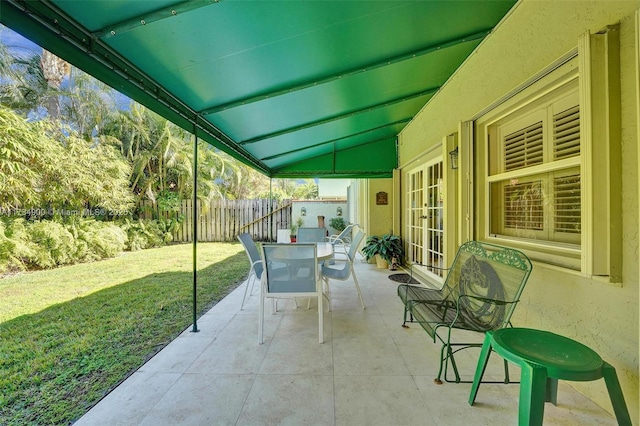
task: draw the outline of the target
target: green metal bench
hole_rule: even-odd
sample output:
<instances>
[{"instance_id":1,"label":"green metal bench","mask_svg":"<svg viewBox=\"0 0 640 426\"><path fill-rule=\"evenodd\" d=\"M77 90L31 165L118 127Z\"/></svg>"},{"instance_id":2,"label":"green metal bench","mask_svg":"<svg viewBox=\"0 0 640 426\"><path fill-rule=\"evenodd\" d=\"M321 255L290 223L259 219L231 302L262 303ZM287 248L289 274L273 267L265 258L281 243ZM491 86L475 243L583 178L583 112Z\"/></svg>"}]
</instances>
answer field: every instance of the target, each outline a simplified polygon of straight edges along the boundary
<instances>
[{"instance_id":1,"label":"green metal bench","mask_svg":"<svg viewBox=\"0 0 640 426\"><path fill-rule=\"evenodd\" d=\"M531 261L520 251L491 244L474 241L469 241L460 247L450 268L443 286L440 290L428 288L422 285L403 284L398 287L397 292L404 304L404 318L403 327L408 327L407 322L417 322L432 338L435 344L437 338L442 344L439 370L435 382L441 385L443 374L446 382L461 382L454 356L458 351L471 347L480 347L483 343L452 342L452 330L457 329L474 331L483 333L490 330L496 330L511 326L510 320L532 269ZM455 376L455 380L448 380L447 375L449 360ZM505 360L505 382L509 382L507 365Z\"/></svg>"}]
</instances>

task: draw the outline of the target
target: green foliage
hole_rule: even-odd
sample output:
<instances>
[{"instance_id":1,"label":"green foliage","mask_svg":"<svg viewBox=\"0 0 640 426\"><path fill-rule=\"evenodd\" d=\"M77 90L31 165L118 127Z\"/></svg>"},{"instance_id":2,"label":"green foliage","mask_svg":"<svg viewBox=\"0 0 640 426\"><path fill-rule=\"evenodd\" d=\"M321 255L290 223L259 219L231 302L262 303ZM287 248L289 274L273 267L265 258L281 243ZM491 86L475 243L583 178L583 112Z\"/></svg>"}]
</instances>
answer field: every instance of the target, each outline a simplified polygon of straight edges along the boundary
<instances>
[{"instance_id":1,"label":"green foliage","mask_svg":"<svg viewBox=\"0 0 640 426\"><path fill-rule=\"evenodd\" d=\"M61 265L75 263L75 244L73 236L63 225L54 221L38 221L29 224L29 233L31 241L36 248L35 252L37 257L36 263L38 267L45 268L50 268Z\"/></svg>"},{"instance_id":2,"label":"green foliage","mask_svg":"<svg viewBox=\"0 0 640 426\"><path fill-rule=\"evenodd\" d=\"M25 270L31 259L35 259L36 257L27 232L24 219L10 220L4 217L0 222L0 272L11 270Z\"/></svg>"},{"instance_id":3,"label":"green foliage","mask_svg":"<svg viewBox=\"0 0 640 426\"><path fill-rule=\"evenodd\" d=\"M290 234L291 236L295 236L297 235L297 231L304 223L302 217L298 217L295 221L293 221L290 227Z\"/></svg>"},{"instance_id":4,"label":"green foliage","mask_svg":"<svg viewBox=\"0 0 640 426\"><path fill-rule=\"evenodd\" d=\"M56 91L48 85L42 69L40 55L33 53L26 53L22 51L10 52L4 44L0 43L0 104L7 106L25 116L30 113L38 112L38 108L46 103L48 96ZM0 27L1 32L4 27Z\"/></svg>"},{"instance_id":5,"label":"green foliage","mask_svg":"<svg viewBox=\"0 0 640 426\"><path fill-rule=\"evenodd\" d=\"M62 209L82 211L86 208L100 207L112 212L126 212L133 207L133 198L128 188L130 168L126 161L111 147L104 145L95 145L78 137L72 130L63 128L57 123L46 120L32 123L25 120L6 108L0 107L0 133L2 140L0 147L0 208L43 209L52 211L54 215Z\"/></svg>"},{"instance_id":6,"label":"green foliage","mask_svg":"<svg viewBox=\"0 0 640 426\"><path fill-rule=\"evenodd\" d=\"M271 189L268 185L255 193L256 197L266 199L270 197L280 201L288 199L314 199L318 198L318 188L316 183L310 179L296 180L283 178L285 179L273 179Z\"/></svg>"},{"instance_id":7,"label":"green foliage","mask_svg":"<svg viewBox=\"0 0 640 426\"><path fill-rule=\"evenodd\" d=\"M402 263L403 256L404 252L400 236L390 234L386 234L382 236L371 236L367 238L366 244L362 247L362 252L368 260L372 258L377 254L389 262L392 262L392 258L396 259L398 264Z\"/></svg>"},{"instance_id":8,"label":"green foliage","mask_svg":"<svg viewBox=\"0 0 640 426\"><path fill-rule=\"evenodd\" d=\"M127 242L126 249L132 251L142 250L147 248L160 247L173 240L171 233L167 231L167 223L157 220L146 220L140 219L136 221L125 219L122 228L127 234Z\"/></svg>"},{"instance_id":9,"label":"green foliage","mask_svg":"<svg viewBox=\"0 0 640 426\"><path fill-rule=\"evenodd\" d=\"M93 261L116 256L125 250L137 250L153 247L159 247L171 242L176 220L158 221L145 220L133 221L128 220L120 225L115 222L104 222L89 218L76 217L63 223L61 219L28 221L22 218L3 217L0 221L0 273L14 270L47 269L63 265Z\"/></svg>"},{"instance_id":10,"label":"green foliage","mask_svg":"<svg viewBox=\"0 0 640 426\"><path fill-rule=\"evenodd\" d=\"M346 228L348 224L347 223L343 217L334 217L336 218L331 218L329 221L329 226L334 229L339 233L341 232Z\"/></svg>"},{"instance_id":11,"label":"green foliage","mask_svg":"<svg viewBox=\"0 0 640 426\"><path fill-rule=\"evenodd\" d=\"M128 239L127 234L121 227L114 223L106 223L91 219L81 221L75 228L77 229L76 252L79 261L92 261L116 256L126 249Z\"/></svg>"},{"instance_id":12,"label":"green foliage","mask_svg":"<svg viewBox=\"0 0 640 426\"><path fill-rule=\"evenodd\" d=\"M156 198L158 207L161 211L180 211L181 203L179 194L175 192L167 190L162 190Z\"/></svg>"}]
</instances>

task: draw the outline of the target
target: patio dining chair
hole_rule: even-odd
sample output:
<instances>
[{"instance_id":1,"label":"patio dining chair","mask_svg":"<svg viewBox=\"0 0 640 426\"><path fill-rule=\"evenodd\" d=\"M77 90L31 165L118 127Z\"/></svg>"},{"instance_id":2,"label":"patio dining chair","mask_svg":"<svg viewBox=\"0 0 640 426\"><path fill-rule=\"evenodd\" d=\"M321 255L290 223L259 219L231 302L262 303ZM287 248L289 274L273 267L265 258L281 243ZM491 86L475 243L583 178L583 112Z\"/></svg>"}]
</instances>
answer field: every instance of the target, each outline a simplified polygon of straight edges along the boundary
<instances>
[{"instance_id":1,"label":"patio dining chair","mask_svg":"<svg viewBox=\"0 0 640 426\"><path fill-rule=\"evenodd\" d=\"M322 227L300 227L297 232L297 242L300 243L325 242L326 228Z\"/></svg>"},{"instance_id":2,"label":"patio dining chair","mask_svg":"<svg viewBox=\"0 0 640 426\"><path fill-rule=\"evenodd\" d=\"M275 299L304 297L317 298L318 304L319 342L323 344L323 305L322 282L319 274L317 250L317 244L262 244L263 262L265 267L261 282L261 290L259 306L259 343L262 344L264 339L264 303L267 298ZM287 273L281 273L284 267Z\"/></svg>"},{"instance_id":3,"label":"patio dining chair","mask_svg":"<svg viewBox=\"0 0 640 426\"><path fill-rule=\"evenodd\" d=\"M242 244L249 259L251 265L241 305L241 310L242 310L247 296L247 292L249 289L249 296L253 295L253 288L256 280L261 280L262 274L264 269L261 257L253 239L249 233L241 233L237 238Z\"/></svg>"},{"instance_id":4,"label":"patio dining chair","mask_svg":"<svg viewBox=\"0 0 640 426\"><path fill-rule=\"evenodd\" d=\"M329 280L345 281L352 277L363 309L366 309L357 278L354 267L354 263L358 248L365 235L363 231L358 231L358 232L353 239L347 255L345 259L339 258L335 258L335 262L344 262L343 268L335 268L331 267L325 263L321 270L323 279L328 289L329 287ZM331 307L329 298L329 309Z\"/></svg>"},{"instance_id":5,"label":"patio dining chair","mask_svg":"<svg viewBox=\"0 0 640 426\"><path fill-rule=\"evenodd\" d=\"M351 241L350 235L355 224L349 224L338 234L334 234L326 237L325 240L333 244L339 244L348 245Z\"/></svg>"},{"instance_id":6,"label":"patio dining chair","mask_svg":"<svg viewBox=\"0 0 640 426\"><path fill-rule=\"evenodd\" d=\"M351 243L351 238L350 236L354 228L354 224L348 224L339 234L335 234L325 237L325 241L331 243L334 247L334 253L336 247L340 247L341 251L336 252L345 255L347 252Z\"/></svg>"}]
</instances>

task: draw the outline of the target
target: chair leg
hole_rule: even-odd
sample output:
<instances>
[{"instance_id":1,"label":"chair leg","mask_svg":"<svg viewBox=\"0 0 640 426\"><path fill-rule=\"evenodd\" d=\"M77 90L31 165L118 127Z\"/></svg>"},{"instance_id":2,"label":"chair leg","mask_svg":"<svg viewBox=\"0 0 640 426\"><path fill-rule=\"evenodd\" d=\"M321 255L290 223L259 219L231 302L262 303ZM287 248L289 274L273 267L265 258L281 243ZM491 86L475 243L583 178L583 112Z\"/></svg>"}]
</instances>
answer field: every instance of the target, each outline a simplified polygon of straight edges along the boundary
<instances>
[{"instance_id":1,"label":"chair leg","mask_svg":"<svg viewBox=\"0 0 640 426\"><path fill-rule=\"evenodd\" d=\"M254 293L255 283L257 279L257 277L254 273L253 278L253 279L251 283L251 287L249 291L249 296L252 296Z\"/></svg>"},{"instance_id":2,"label":"chair leg","mask_svg":"<svg viewBox=\"0 0 640 426\"><path fill-rule=\"evenodd\" d=\"M253 271L251 270L249 274L249 275L245 289L241 305L241 310L243 310L243 308L247 294L249 288L250 283L253 290L253 284L254 284L252 280L253 275L252 273ZM251 291L249 294L251 295Z\"/></svg>"},{"instance_id":3,"label":"chair leg","mask_svg":"<svg viewBox=\"0 0 640 426\"><path fill-rule=\"evenodd\" d=\"M632 424L630 417L619 382L616 372L614 367L607 363L603 362L602 372L611 401L618 424L626 426Z\"/></svg>"},{"instance_id":4,"label":"chair leg","mask_svg":"<svg viewBox=\"0 0 640 426\"><path fill-rule=\"evenodd\" d=\"M319 332L319 343L324 343L323 318L323 296L322 287L320 284L320 288L318 296L318 310Z\"/></svg>"},{"instance_id":5,"label":"chair leg","mask_svg":"<svg viewBox=\"0 0 640 426\"><path fill-rule=\"evenodd\" d=\"M503 360L505 376L504 382L505 384L509 384L510 382L509 369L507 360Z\"/></svg>"},{"instance_id":6,"label":"chair leg","mask_svg":"<svg viewBox=\"0 0 640 426\"><path fill-rule=\"evenodd\" d=\"M491 348L491 339L490 332L486 332L485 339L483 343L478 361L470 394L468 403L472 405L474 404L477 394L480 385L484 374L492 351Z\"/></svg>"},{"instance_id":7,"label":"chair leg","mask_svg":"<svg viewBox=\"0 0 640 426\"><path fill-rule=\"evenodd\" d=\"M324 297L326 297L327 301L327 309L329 313L331 310L330 290L330 287L328 279L323 277L323 281L326 287L327 292L322 292Z\"/></svg>"},{"instance_id":8,"label":"chair leg","mask_svg":"<svg viewBox=\"0 0 640 426\"><path fill-rule=\"evenodd\" d=\"M547 378L545 393L545 402L550 402L557 407L558 379L554 378Z\"/></svg>"},{"instance_id":9,"label":"chair leg","mask_svg":"<svg viewBox=\"0 0 640 426\"><path fill-rule=\"evenodd\" d=\"M259 344L263 344L263 340L264 318L264 298L262 294L260 294L259 309L259 331L258 329Z\"/></svg>"},{"instance_id":10,"label":"chair leg","mask_svg":"<svg viewBox=\"0 0 640 426\"><path fill-rule=\"evenodd\" d=\"M358 281L353 267L353 264L350 264L351 269L351 273L353 277L355 284L355 285L363 310L366 309L363 299Z\"/></svg>"},{"instance_id":11,"label":"chair leg","mask_svg":"<svg viewBox=\"0 0 640 426\"><path fill-rule=\"evenodd\" d=\"M519 400L519 425L542 426L543 422L547 380L547 373L546 368L530 364L525 362L521 366L521 380Z\"/></svg>"},{"instance_id":12,"label":"chair leg","mask_svg":"<svg viewBox=\"0 0 640 426\"><path fill-rule=\"evenodd\" d=\"M443 383L441 378L443 374L443 368L446 377L446 371L448 364L448 360L449 354L451 350L449 345L447 343L443 343L441 349L440 362L438 374L436 379L434 379L434 383L440 385ZM446 355L444 354L446 350Z\"/></svg>"}]
</instances>

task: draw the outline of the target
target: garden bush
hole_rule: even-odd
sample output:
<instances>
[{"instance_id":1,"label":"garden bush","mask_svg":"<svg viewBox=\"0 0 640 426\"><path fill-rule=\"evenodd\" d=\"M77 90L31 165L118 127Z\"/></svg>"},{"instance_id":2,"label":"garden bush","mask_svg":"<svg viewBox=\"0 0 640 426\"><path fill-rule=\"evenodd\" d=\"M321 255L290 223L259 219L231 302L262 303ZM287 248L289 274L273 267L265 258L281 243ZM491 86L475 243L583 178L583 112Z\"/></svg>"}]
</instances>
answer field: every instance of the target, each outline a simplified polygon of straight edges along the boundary
<instances>
[{"instance_id":1,"label":"garden bush","mask_svg":"<svg viewBox=\"0 0 640 426\"><path fill-rule=\"evenodd\" d=\"M25 270L37 259L36 250L30 239L26 221L22 218L14 219L3 218L0 222L0 272L12 270Z\"/></svg>"},{"instance_id":2,"label":"garden bush","mask_svg":"<svg viewBox=\"0 0 640 426\"><path fill-rule=\"evenodd\" d=\"M29 235L35 249L37 262L36 266L42 268L50 268L66 264L76 263L76 247L73 234L62 224L55 221L36 221L29 223Z\"/></svg>"},{"instance_id":3,"label":"garden bush","mask_svg":"<svg viewBox=\"0 0 640 426\"><path fill-rule=\"evenodd\" d=\"M122 223L98 221L92 218L73 218L64 222L60 219L28 221L23 218L4 217L0 222L0 273L19 270L46 269L68 264L94 261L115 256L126 250L137 250L163 246L172 241L171 225L162 221L152 220L142 220L132 221L126 218Z\"/></svg>"},{"instance_id":4,"label":"garden bush","mask_svg":"<svg viewBox=\"0 0 640 426\"><path fill-rule=\"evenodd\" d=\"M127 250L134 251L143 249L163 246L172 240L167 241L167 233L158 220L146 220L140 219L136 221L125 219L125 220L121 227L126 231L128 237Z\"/></svg>"},{"instance_id":5,"label":"garden bush","mask_svg":"<svg viewBox=\"0 0 640 426\"><path fill-rule=\"evenodd\" d=\"M85 261L89 261L112 257L114 257L126 249L128 237L126 232L121 227L114 223L110 222L102 222L91 219L83 221L76 226L78 233L76 243L79 260Z\"/></svg>"}]
</instances>

